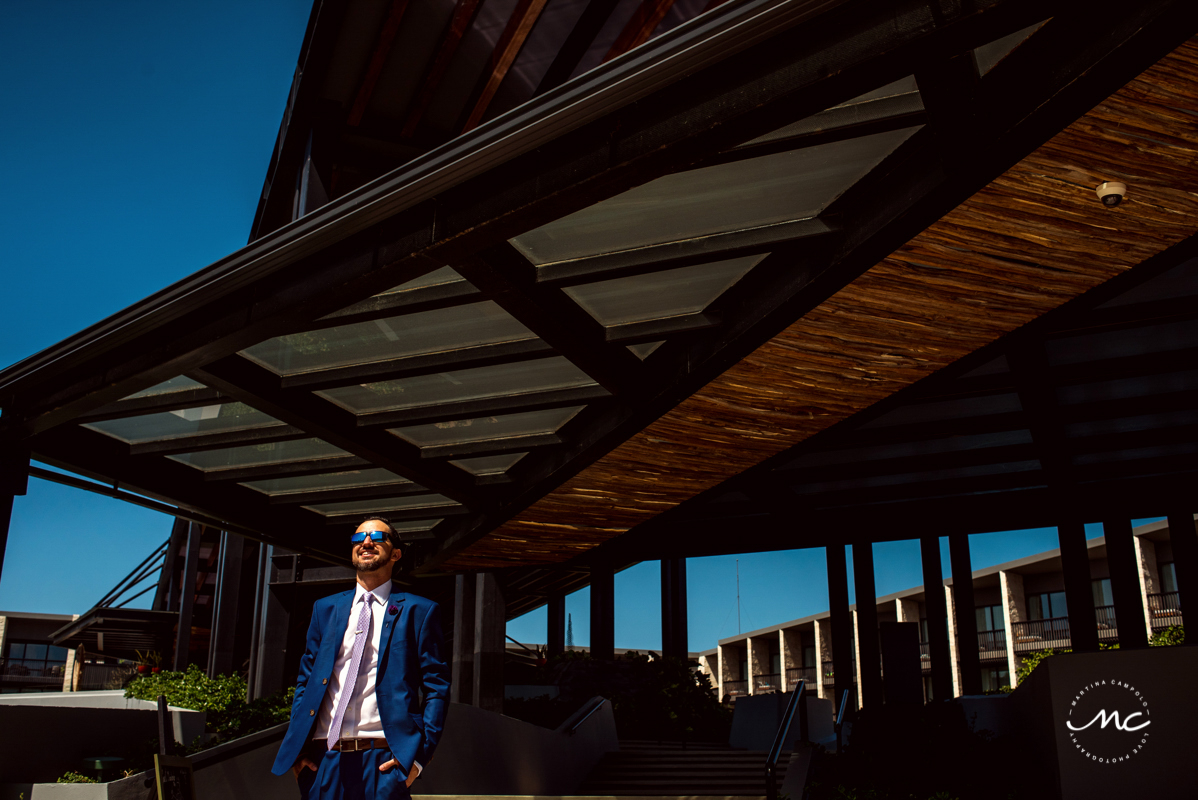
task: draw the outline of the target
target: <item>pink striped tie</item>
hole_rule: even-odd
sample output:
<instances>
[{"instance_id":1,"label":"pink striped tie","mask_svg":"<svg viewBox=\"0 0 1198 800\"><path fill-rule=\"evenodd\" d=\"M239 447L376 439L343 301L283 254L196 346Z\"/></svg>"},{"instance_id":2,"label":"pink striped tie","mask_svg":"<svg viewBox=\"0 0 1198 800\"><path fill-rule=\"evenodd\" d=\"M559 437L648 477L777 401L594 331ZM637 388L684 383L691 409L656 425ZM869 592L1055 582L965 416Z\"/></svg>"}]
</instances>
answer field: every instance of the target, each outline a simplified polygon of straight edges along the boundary
<instances>
[{"instance_id":1,"label":"pink striped tie","mask_svg":"<svg viewBox=\"0 0 1198 800\"><path fill-rule=\"evenodd\" d=\"M346 683L342 688L327 740L328 749L332 750L340 739L340 732L344 716L355 688L365 643L370 638L372 618L371 610L374 599L372 593L366 593L363 597L362 609L358 617L354 643L349 672Z\"/></svg>"}]
</instances>

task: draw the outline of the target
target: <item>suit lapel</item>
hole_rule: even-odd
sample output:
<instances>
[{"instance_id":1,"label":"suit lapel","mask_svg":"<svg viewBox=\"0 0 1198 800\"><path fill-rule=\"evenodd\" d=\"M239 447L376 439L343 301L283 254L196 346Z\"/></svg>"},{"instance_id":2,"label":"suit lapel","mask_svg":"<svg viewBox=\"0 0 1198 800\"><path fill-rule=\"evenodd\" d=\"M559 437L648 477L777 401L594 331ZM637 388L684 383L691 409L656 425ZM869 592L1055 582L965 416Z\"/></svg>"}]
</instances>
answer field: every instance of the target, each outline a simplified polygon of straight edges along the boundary
<instances>
[{"instance_id":1,"label":"suit lapel","mask_svg":"<svg viewBox=\"0 0 1198 800\"><path fill-rule=\"evenodd\" d=\"M397 590L394 583L383 617L382 629L379 648L380 656L380 662L379 666L381 670L386 660L390 641L393 632L396 627L407 593ZM392 614L393 608L397 610Z\"/></svg>"}]
</instances>

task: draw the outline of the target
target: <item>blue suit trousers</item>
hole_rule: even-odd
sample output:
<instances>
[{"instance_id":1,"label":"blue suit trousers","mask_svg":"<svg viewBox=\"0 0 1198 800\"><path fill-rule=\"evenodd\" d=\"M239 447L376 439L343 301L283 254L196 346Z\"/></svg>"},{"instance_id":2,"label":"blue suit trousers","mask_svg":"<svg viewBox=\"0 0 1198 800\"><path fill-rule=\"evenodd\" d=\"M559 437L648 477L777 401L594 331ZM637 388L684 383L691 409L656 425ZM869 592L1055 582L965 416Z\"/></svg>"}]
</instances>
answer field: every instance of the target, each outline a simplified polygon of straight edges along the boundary
<instances>
[{"instance_id":1,"label":"blue suit trousers","mask_svg":"<svg viewBox=\"0 0 1198 800\"><path fill-rule=\"evenodd\" d=\"M386 772L381 772L378 767L394 757L389 749L372 749L353 752L326 751L323 755L311 752L308 757L317 762L318 768L315 772L309 769L302 770L298 781L302 800L408 800L411 796L402 770L395 766Z\"/></svg>"}]
</instances>

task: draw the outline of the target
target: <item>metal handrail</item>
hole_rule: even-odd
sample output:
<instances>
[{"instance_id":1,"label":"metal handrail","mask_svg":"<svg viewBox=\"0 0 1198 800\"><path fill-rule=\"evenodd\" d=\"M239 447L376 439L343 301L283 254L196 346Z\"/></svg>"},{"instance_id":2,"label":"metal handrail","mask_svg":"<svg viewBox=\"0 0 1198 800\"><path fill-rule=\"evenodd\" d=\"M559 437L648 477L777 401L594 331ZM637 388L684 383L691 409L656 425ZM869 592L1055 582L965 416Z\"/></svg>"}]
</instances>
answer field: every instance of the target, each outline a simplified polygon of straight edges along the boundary
<instances>
[{"instance_id":1,"label":"metal handrail","mask_svg":"<svg viewBox=\"0 0 1198 800\"><path fill-rule=\"evenodd\" d=\"M846 689L841 694L841 700L835 723L835 729L837 749L838 754L842 751L842 730L848 706L849 691Z\"/></svg>"},{"instance_id":2,"label":"metal handrail","mask_svg":"<svg viewBox=\"0 0 1198 800\"><path fill-rule=\"evenodd\" d=\"M606 698L599 697L592 700L593 704L591 708L576 721L566 730L564 731L565 735L570 736L574 735L578 728L608 701Z\"/></svg>"},{"instance_id":3,"label":"metal handrail","mask_svg":"<svg viewBox=\"0 0 1198 800\"><path fill-rule=\"evenodd\" d=\"M786 740L796 709L798 709L800 726L800 740L805 742L808 738L808 725L806 703L802 702L805 694L805 681L800 681L791 696L775 738L766 760L766 794L767 800L778 800L777 773L777 763Z\"/></svg>"}]
</instances>

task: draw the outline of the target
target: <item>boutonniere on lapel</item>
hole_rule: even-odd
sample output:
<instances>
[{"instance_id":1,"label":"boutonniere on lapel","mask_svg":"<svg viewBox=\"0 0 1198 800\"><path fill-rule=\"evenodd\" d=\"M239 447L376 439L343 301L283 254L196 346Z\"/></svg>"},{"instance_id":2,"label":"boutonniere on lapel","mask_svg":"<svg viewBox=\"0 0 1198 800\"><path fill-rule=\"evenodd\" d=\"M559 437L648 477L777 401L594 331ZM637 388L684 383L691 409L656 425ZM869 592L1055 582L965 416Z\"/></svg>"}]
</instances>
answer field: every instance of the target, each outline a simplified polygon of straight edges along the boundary
<instances>
[{"instance_id":1,"label":"boutonniere on lapel","mask_svg":"<svg viewBox=\"0 0 1198 800\"><path fill-rule=\"evenodd\" d=\"M395 616L399 611L398 607L393 604L388 607L388 614L391 616Z\"/></svg>"}]
</instances>

